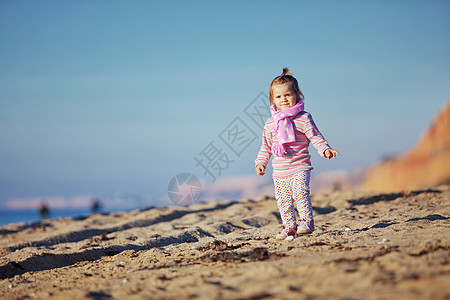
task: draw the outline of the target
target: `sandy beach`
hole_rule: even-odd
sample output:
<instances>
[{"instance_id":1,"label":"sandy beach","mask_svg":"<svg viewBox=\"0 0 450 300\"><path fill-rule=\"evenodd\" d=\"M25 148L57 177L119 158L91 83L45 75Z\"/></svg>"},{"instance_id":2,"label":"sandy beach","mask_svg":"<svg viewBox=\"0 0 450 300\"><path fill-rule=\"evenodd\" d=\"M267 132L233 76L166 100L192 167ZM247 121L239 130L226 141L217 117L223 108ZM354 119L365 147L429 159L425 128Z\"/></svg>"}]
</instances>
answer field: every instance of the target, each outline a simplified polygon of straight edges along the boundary
<instances>
[{"instance_id":1,"label":"sandy beach","mask_svg":"<svg viewBox=\"0 0 450 300\"><path fill-rule=\"evenodd\" d=\"M64 219L48 221L42 224L0 226L0 299L450 299L450 186L443 186L426 190L385 194L375 194L359 192L340 192L312 196L317 230L311 235L297 237L292 241L276 241L274 237L281 227L275 200L269 197L228 202L197 204L193 206L157 208L104 215L98 214L82 219Z\"/></svg>"}]
</instances>

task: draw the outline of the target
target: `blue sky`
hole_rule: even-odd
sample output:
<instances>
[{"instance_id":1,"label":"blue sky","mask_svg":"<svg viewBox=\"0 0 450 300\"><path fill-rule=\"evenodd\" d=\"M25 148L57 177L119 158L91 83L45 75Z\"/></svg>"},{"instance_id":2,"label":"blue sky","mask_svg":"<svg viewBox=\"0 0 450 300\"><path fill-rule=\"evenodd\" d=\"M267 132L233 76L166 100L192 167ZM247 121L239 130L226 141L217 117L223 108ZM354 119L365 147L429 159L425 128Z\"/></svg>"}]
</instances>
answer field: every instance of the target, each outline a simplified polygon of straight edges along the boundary
<instances>
[{"instance_id":1,"label":"blue sky","mask_svg":"<svg viewBox=\"0 0 450 300\"><path fill-rule=\"evenodd\" d=\"M173 176L181 172L191 172L206 182L212 181L193 160L213 141L232 161L220 177L244 176L255 173L253 163L258 150L261 132L245 117L244 110L262 92L267 94L270 81L287 65L294 73L306 98L306 110L311 112L319 128L332 146L341 151L342 156L332 162L322 159L311 149L315 171L350 170L370 165L382 157L402 153L414 144L437 112L450 97L450 1L285 1L281 6L271 1L225 1L218 3L210 1L8 1L0 1L0 205L9 199L32 197L94 195L107 198L116 195L150 195L155 198L167 197L167 184ZM220 134L238 116L259 136L238 157L220 143Z\"/></svg>"}]
</instances>

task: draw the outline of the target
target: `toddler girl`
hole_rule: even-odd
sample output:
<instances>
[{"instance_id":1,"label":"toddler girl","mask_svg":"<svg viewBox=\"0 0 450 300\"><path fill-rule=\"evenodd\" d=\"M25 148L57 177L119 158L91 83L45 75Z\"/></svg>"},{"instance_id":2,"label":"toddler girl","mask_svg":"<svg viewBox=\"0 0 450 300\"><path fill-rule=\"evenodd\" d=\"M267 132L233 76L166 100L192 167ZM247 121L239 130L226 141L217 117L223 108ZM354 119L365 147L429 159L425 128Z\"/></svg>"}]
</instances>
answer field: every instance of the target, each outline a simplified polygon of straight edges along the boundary
<instances>
[{"instance_id":1,"label":"toddler girl","mask_svg":"<svg viewBox=\"0 0 450 300\"><path fill-rule=\"evenodd\" d=\"M316 126L310 113L304 111L304 97L299 88L298 83L286 67L282 74L271 81L269 92L269 97L272 117L267 120L264 127L261 147L255 162L257 174L261 176L265 174L265 170L272 153L274 157L272 162L275 191L275 195L283 224L283 230L276 236L278 240L286 239L290 240L294 238L296 234L308 234L314 232L314 224L312 207L309 190L310 173L312 169L308 147L311 142L321 156L331 159L339 155L338 151L331 148ZM295 218L294 201L296 202L300 220L298 226Z\"/></svg>"}]
</instances>

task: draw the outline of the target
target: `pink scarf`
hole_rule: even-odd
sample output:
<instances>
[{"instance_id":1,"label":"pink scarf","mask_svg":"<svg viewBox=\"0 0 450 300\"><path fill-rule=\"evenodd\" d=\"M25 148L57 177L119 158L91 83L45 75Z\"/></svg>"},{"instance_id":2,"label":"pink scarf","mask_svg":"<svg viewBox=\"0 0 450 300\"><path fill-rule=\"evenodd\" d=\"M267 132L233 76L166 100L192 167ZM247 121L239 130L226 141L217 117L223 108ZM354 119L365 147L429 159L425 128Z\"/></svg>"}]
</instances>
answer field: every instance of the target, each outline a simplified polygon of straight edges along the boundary
<instances>
[{"instance_id":1,"label":"pink scarf","mask_svg":"<svg viewBox=\"0 0 450 300\"><path fill-rule=\"evenodd\" d=\"M295 135L291 119L298 115L298 114L304 110L304 102L298 102L295 106L281 110L277 110L275 105L272 105L270 109L271 110L272 118L276 125L274 130L277 136L278 142L274 143L272 147L272 152L275 157L281 157L286 153L285 144L287 144L295 141Z\"/></svg>"}]
</instances>

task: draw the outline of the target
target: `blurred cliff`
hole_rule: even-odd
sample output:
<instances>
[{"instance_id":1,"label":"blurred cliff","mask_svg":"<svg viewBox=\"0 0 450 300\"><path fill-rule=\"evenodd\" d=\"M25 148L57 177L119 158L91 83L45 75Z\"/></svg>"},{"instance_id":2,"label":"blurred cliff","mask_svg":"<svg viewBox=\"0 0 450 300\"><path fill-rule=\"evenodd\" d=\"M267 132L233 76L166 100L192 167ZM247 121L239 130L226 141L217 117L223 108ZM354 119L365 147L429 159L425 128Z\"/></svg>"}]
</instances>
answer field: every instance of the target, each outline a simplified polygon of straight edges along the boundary
<instances>
[{"instance_id":1,"label":"blurred cliff","mask_svg":"<svg viewBox=\"0 0 450 300\"><path fill-rule=\"evenodd\" d=\"M382 192L386 192L427 188L443 184L450 184L450 101L447 101L443 108L434 119L434 121L421 137L415 146L404 154L398 157L390 159L386 159L369 168L361 187L364 190Z\"/></svg>"}]
</instances>

